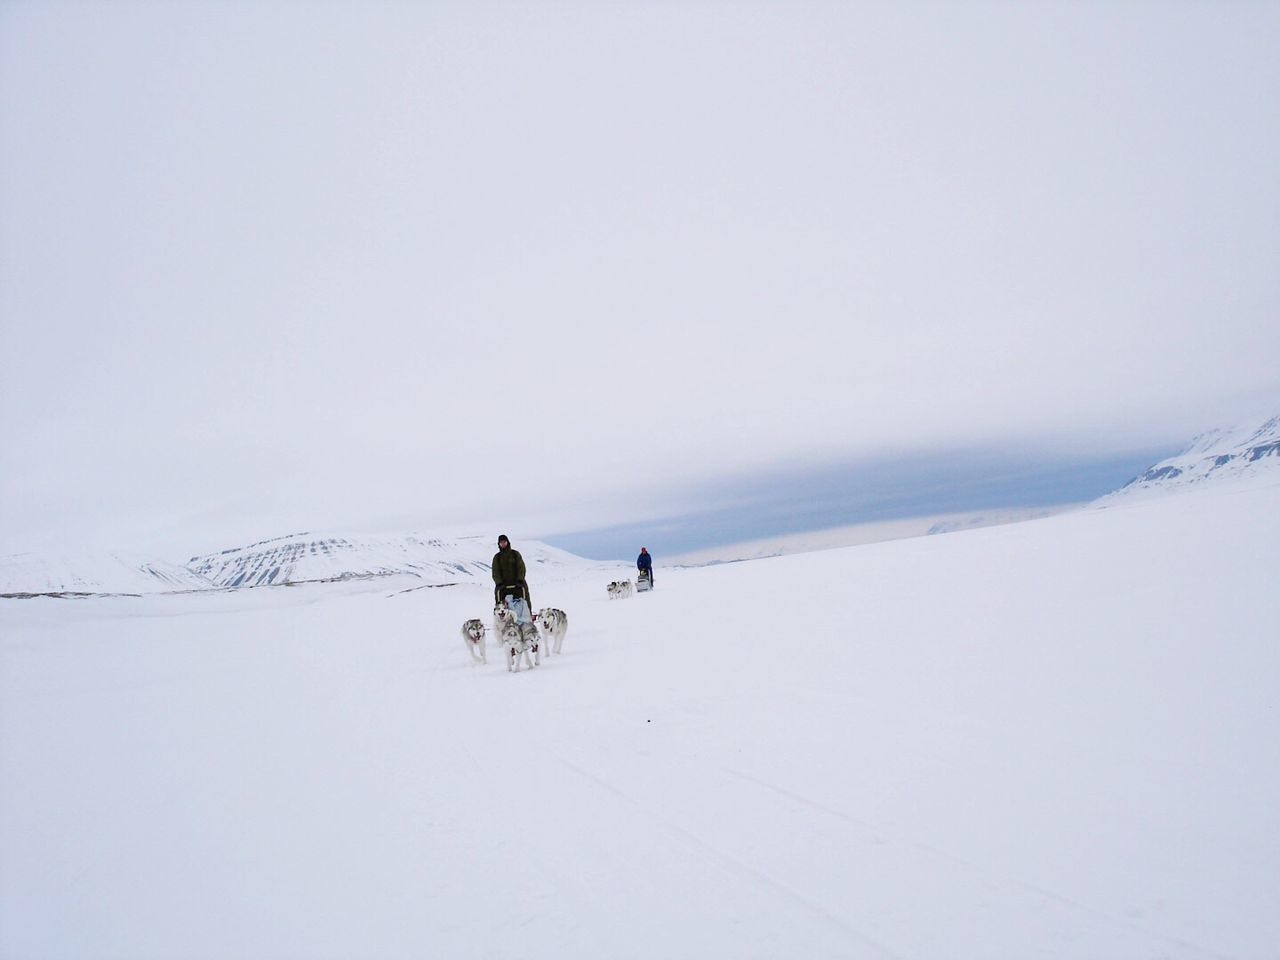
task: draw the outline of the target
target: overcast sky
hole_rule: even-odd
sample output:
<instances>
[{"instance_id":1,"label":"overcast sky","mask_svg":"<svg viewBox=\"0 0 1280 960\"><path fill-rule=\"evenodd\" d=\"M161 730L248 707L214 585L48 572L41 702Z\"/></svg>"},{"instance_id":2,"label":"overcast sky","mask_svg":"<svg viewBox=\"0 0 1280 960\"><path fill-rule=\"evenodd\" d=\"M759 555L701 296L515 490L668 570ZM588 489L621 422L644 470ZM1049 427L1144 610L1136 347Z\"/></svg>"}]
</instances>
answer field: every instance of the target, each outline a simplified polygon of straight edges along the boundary
<instances>
[{"instance_id":1,"label":"overcast sky","mask_svg":"<svg viewBox=\"0 0 1280 960\"><path fill-rule=\"evenodd\" d=\"M1275 407L1280 381L1280 3L558 3L44 2L0 3L0 548L60 537L98 542L204 536L194 550L313 527L509 530L514 537L699 511L718 484L794 469L1010 444L1090 458L1177 443L1198 430Z\"/></svg>"}]
</instances>

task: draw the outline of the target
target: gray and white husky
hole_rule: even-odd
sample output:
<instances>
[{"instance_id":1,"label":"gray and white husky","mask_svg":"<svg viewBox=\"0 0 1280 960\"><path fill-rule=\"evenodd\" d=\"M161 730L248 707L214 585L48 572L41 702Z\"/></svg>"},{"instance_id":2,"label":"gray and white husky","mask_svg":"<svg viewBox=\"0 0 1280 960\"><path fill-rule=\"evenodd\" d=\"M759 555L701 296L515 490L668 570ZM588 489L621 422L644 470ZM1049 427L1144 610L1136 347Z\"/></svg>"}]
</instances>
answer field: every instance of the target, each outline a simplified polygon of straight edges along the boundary
<instances>
[{"instance_id":1,"label":"gray and white husky","mask_svg":"<svg viewBox=\"0 0 1280 960\"><path fill-rule=\"evenodd\" d=\"M537 622L543 636L549 656L553 654L560 654L563 641L568 625L567 616L563 611L556 608L544 608L538 612Z\"/></svg>"},{"instance_id":2,"label":"gray and white husky","mask_svg":"<svg viewBox=\"0 0 1280 960\"><path fill-rule=\"evenodd\" d=\"M501 638L506 622L515 622L515 617L505 603L498 603L494 608L493 631L496 637Z\"/></svg>"},{"instance_id":3,"label":"gray and white husky","mask_svg":"<svg viewBox=\"0 0 1280 960\"><path fill-rule=\"evenodd\" d=\"M540 664L541 641L536 626L532 623L520 624L512 617L504 622L501 633L503 643L506 649L508 671L520 672L522 663L531 668ZM532 660L529 659L532 651Z\"/></svg>"},{"instance_id":4,"label":"gray and white husky","mask_svg":"<svg viewBox=\"0 0 1280 960\"><path fill-rule=\"evenodd\" d=\"M480 619L469 619L462 624L461 633L469 653L476 662L486 663L486 628Z\"/></svg>"}]
</instances>

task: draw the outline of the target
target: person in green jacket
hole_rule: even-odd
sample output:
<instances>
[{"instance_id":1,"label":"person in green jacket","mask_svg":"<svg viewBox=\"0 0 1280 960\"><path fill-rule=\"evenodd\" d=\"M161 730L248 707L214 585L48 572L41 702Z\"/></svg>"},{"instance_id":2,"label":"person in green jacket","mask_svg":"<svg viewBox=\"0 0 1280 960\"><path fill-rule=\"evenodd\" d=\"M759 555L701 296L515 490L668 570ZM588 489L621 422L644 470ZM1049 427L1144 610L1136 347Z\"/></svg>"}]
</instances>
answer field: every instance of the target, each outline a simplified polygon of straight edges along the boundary
<instances>
[{"instance_id":1,"label":"person in green jacket","mask_svg":"<svg viewBox=\"0 0 1280 960\"><path fill-rule=\"evenodd\" d=\"M510 541L506 535L500 535L498 539L498 552L494 555L492 563L492 574L495 585L495 605L502 603L504 597L509 595L525 601L529 610L533 610L526 578L526 568L521 554L510 547Z\"/></svg>"}]
</instances>

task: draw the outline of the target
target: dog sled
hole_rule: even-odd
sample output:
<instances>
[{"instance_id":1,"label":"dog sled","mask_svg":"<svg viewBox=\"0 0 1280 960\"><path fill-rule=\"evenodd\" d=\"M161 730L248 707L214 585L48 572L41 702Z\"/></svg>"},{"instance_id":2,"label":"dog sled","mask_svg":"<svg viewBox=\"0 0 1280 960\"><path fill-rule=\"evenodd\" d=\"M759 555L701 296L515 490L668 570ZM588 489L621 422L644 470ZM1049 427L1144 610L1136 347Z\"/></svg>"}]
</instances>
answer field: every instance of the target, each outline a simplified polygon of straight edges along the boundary
<instances>
[{"instance_id":1,"label":"dog sled","mask_svg":"<svg viewBox=\"0 0 1280 960\"><path fill-rule=\"evenodd\" d=\"M508 595L505 599L505 605L512 615L516 623L520 625L533 624L536 619L523 598L518 598Z\"/></svg>"},{"instance_id":2,"label":"dog sled","mask_svg":"<svg viewBox=\"0 0 1280 960\"><path fill-rule=\"evenodd\" d=\"M652 587L650 571L644 570L640 570L637 576L635 588L637 592L648 592Z\"/></svg>"}]
</instances>

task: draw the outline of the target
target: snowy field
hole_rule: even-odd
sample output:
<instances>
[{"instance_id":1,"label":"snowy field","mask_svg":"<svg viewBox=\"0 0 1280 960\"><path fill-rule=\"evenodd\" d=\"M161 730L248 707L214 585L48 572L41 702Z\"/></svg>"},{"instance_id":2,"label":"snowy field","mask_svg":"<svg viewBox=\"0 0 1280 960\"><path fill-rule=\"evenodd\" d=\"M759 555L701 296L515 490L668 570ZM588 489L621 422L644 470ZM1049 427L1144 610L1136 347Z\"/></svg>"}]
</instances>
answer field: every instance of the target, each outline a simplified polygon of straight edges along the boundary
<instances>
[{"instance_id":1,"label":"snowy field","mask_svg":"<svg viewBox=\"0 0 1280 960\"><path fill-rule=\"evenodd\" d=\"M494 645L487 666L472 665L457 633L462 619L488 613L488 591L473 585L398 593L407 583L365 582L142 598L0 600L0 956L7 958L1062 958L1275 958L1280 950L1280 486L1209 490L981 530L689 570L658 570L656 592L610 602L604 573L531 583L535 606L561 606L572 621L562 654L532 671L509 676Z\"/></svg>"}]
</instances>

